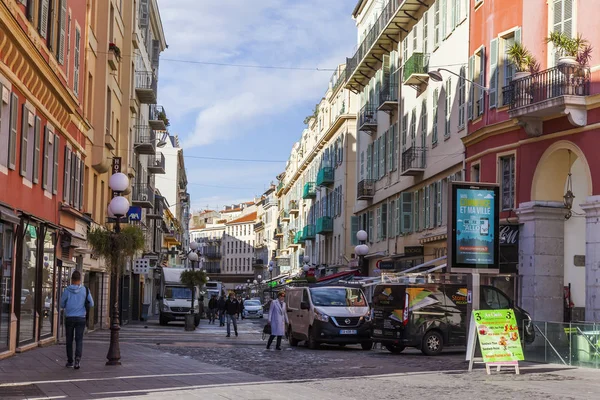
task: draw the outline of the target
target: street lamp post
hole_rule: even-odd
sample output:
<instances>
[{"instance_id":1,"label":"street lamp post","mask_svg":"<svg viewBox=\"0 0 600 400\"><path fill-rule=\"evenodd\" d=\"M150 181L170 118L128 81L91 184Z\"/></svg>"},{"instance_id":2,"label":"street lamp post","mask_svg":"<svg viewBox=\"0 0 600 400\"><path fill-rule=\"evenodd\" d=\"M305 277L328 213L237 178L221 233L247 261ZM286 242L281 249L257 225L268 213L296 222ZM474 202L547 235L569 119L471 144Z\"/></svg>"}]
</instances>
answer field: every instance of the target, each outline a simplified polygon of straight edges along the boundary
<instances>
[{"instance_id":1,"label":"street lamp post","mask_svg":"<svg viewBox=\"0 0 600 400\"><path fill-rule=\"evenodd\" d=\"M355 247L355 253L359 258L359 267L363 276L368 276L368 265L365 265L364 258L369 252L369 248L366 244L367 238L368 240L368 236L367 231L361 230L357 232L356 236L360 244Z\"/></svg>"},{"instance_id":2,"label":"street lamp post","mask_svg":"<svg viewBox=\"0 0 600 400\"><path fill-rule=\"evenodd\" d=\"M269 281L269 286L270 290L269 291L269 295L272 300L273 297L273 292L272 287L273 289L273 283L271 282L273 278L274 277L272 277L275 264L273 260L269 261L269 267L268 269L270 274Z\"/></svg>"},{"instance_id":3,"label":"street lamp post","mask_svg":"<svg viewBox=\"0 0 600 400\"><path fill-rule=\"evenodd\" d=\"M119 303L119 278L121 265L111 269L111 296L114 302L112 310L110 344L108 352L106 365L121 365L120 358L120 351L119 336L120 326ZM109 186L113 192L113 197L108 206L108 215L113 215L116 219L114 230L115 235L114 240L119 240L118 236L120 232L120 219L127 214L129 207L129 203L127 199L120 194L127 189L129 185L129 178L124 174L119 172L112 175L109 180Z\"/></svg>"},{"instance_id":4,"label":"street lamp post","mask_svg":"<svg viewBox=\"0 0 600 400\"><path fill-rule=\"evenodd\" d=\"M195 292L194 294L195 287L191 287L191 305L190 312L191 318L186 316L185 327L185 331L192 331L196 329L195 318L195 308L194 304ZM195 240L190 243L190 250L188 255L188 259L191 263L191 267L193 274L195 271L195 263L199 261L199 256L197 252L198 248L198 244Z\"/></svg>"}]
</instances>

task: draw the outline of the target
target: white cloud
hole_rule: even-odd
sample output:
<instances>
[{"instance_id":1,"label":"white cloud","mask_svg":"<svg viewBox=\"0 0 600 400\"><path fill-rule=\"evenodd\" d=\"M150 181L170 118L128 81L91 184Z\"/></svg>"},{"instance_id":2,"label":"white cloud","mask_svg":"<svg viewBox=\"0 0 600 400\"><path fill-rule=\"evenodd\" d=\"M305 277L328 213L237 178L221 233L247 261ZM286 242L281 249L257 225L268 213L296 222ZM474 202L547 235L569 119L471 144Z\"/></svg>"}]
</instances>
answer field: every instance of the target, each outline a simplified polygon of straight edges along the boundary
<instances>
[{"instance_id":1,"label":"white cloud","mask_svg":"<svg viewBox=\"0 0 600 400\"><path fill-rule=\"evenodd\" d=\"M180 59L239 64L334 68L350 55L355 36L350 15L352 5L341 1L303 0L264 0L256 1L234 0L159 0L162 20L169 49L161 55L165 59ZM325 91L331 73L327 72L241 68L180 63L164 60L161 64L159 97L179 131L185 148L205 145L234 138L248 133L271 116L283 114L308 101L317 102ZM195 126L181 127L177 125L177 119L194 114Z\"/></svg>"}]
</instances>

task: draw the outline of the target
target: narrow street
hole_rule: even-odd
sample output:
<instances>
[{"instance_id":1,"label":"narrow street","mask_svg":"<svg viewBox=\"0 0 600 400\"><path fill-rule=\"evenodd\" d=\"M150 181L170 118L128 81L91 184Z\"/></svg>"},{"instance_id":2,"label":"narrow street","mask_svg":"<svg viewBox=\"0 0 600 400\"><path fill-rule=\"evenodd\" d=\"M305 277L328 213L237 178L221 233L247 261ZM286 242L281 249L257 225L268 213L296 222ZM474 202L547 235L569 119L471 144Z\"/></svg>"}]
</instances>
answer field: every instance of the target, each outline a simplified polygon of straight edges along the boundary
<instances>
[{"instance_id":1,"label":"narrow street","mask_svg":"<svg viewBox=\"0 0 600 400\"><path fill-rule=\"evenodd\" d=\"M204 319L196 332L184 332L182 323L160 327L156 321L126 325L121 331L122 366L116 367L104 366L110 331L92 332L86 336L81 370L64 368L64 347L59 344L20 354L0 362L0 399L35 399L46 398L69 399L112 398L245 399L384 399L411 398L438 399L459 388L465 398L507 399L514 398L541 399L595 399L600 388L600 371L566 368L561 366L521 363L521 376L507 371L487 376L482 366L477 364L475 372L468 373L463 353L458 350L451 350L438 357L427 357L413 349L397 356L380 349L364 351L357 346L323 346L318 350L310 350L303 346L292 348L284 341L284 351L267 351L261 337L263 321L239 321L239 337L226 338L224 327L208 325Z\"/></svg>"}]
</instances>

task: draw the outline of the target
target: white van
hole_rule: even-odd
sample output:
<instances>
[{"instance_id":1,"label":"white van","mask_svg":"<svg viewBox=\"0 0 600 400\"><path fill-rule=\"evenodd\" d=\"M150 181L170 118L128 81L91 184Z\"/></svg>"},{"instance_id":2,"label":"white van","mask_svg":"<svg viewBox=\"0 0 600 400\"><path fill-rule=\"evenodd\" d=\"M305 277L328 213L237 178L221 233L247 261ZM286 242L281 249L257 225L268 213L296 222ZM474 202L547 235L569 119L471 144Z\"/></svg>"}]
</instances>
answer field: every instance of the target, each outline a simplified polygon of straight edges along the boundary
<instances>
[{"instance_id":1,"label":"white van","mask_svg":"<svg viewBox=\"0 0 600 400\"><path fill-rule=\"evenodd\" d=\"M372 349L370 308L362 290L356 287L333 286L292 287L286 289L286 300L289 323L288 332L290 344L296 347L300 341L306 341L309 348L314 349L322 343L345 345L350 344L360 344L364 350Z\"/></svg>"},{"instance_id":2,"label":"white van","mask_svg":"<svg viewBox=\"0 0 600 400\"><path fill-rule=\"evenodd\" d=\"M190 313L191 305L192 290L181 283L180 278L182 272L186 269L180 268L161 267L161 281L160 292L156 295L159 302L160 310L159 321L160 325L166 325L172 321L185 321L185 316ZM195 320L195 326L198 326L200 322L200 292L199 288L195 288L194 293L195 298L194 302Z\"/></svg>"}]
</instances>

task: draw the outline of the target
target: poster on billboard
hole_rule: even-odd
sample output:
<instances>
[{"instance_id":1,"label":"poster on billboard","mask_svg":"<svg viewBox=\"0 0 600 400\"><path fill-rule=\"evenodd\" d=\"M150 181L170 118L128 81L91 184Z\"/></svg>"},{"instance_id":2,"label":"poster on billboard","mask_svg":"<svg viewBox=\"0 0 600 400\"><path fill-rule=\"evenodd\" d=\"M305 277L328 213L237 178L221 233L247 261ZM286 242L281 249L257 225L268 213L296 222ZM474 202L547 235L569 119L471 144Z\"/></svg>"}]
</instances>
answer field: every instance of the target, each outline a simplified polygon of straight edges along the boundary
<instances>
[{"instance_id":1,"label":"poster on billboard","mask_svg":"<svg viewBox=\"0 0 600 400\"><path fill-rule=\"evenodd\" d=\"M448 226L452 228L448 234L448 249L451 272L472 272L476 269L480 273L498 273L499 245L499 188L497 184L491 184L460 182L454 182L449 185L450 193L449 216Z\"/></svg>"}]
</instances>

